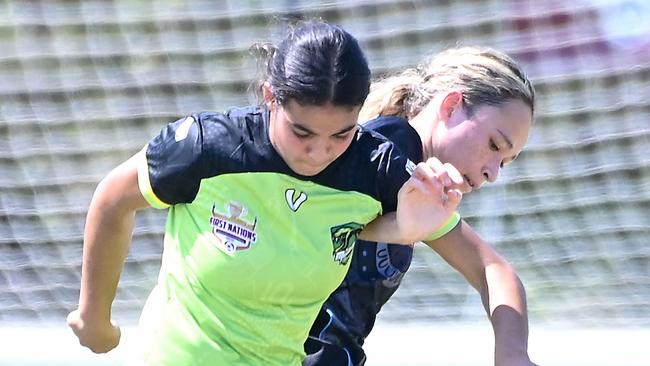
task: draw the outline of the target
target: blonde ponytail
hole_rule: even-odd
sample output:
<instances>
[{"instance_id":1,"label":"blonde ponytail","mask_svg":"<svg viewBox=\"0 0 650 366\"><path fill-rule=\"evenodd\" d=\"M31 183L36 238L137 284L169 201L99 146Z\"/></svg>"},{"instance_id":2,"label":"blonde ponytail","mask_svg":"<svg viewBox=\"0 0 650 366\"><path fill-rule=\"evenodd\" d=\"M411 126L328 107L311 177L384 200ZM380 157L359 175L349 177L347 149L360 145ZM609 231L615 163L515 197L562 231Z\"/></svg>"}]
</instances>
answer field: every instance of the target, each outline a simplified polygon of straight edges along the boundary
<instances>
[{"instance_id":1,"label":"blonde ponytail","mask_svg":"<svg viewBox=\"0 0 650 366\"><path fill-rule=\"evenodd\" d=\"M362 122L381 116L399 116L408 119L411 115L407 101L411 96L414 89L422 82L422 78L418 73L416 69L407 69L398 75L392 76L376 82L371 85L370 92L359 114L359 121Z\"/></svg>"}]
</instances>

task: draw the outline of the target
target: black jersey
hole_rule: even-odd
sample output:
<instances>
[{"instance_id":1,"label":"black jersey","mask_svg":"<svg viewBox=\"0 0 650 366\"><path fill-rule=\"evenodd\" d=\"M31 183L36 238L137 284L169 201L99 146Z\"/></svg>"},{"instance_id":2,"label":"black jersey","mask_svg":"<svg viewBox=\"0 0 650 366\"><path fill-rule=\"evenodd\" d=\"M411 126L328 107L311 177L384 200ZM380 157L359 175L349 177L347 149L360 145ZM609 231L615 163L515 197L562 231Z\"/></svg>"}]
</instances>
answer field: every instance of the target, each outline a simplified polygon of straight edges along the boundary
<instances>
[{"instance_id":1,"label":"black jersey","mask_svg":"<svg viewBox=\"0 0 650 366\"><path fill-rule=\"evenodd\" d=\"M352 263L342 285L333 292L324 304L311 332L305 348L309 356L304 365L324 365L332 363L340 363L345 361L333 361L331 357L340 360L339 354L352 365L364 364L365 356L362 347L365 339L373 328L376 317L382 307L395 292L411 263L413 252L413 246L370 242L359 240L355 247ZM365 123L364 127L380 133L388 138L415 163L423 160L422 142L418 133L406 120L400 117L388 116L374 119ZM443 231L437 233L442 236L455 227L460 217L455 215L453 221L448 222ZM343 347L344 353L337 346Z\"/></svg>"},{"instance_id":2,"label":"black jersey","mask_svg":"<svg viewBox=\"0 0 650 366\"><path fill-rule=\"evenodd\" d=\"M374 287L373 299L368 299L367 304L373 304L365 309L375 315L397 289L404 274L410 266L413 250L413 246L369 242L360 240L357 244L351 267L345 280L346 286ZM390 116L377 118L368 122L364 126L382 134L390 139L400 150L405 152L410 160L417 163L423 160L422 142L419 135L411 125L404 118ZM367 336L374 322L374 316L367 314L360 318L357 313L354 319L372 319L362 328L362 336Z\"/></svg>"}]
</instances>

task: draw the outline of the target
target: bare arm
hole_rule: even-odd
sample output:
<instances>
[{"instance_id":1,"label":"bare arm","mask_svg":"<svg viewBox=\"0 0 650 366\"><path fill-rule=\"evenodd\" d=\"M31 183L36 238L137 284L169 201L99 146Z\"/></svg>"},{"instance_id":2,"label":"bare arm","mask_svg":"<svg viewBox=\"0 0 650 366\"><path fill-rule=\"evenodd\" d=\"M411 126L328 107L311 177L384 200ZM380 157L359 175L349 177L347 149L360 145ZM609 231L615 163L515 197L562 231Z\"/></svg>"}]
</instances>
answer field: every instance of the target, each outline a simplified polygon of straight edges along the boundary
<instances>
[{"instance_id":1,"label":"bare arm","mask_svg":"<svg viewBox=\"0 0 650 366\"><path fill-rule=\"evenodd\" d=\"M68 317L68 323L79 339L81 344L98 353L107 352L118 345L120 336L119 328L111 321L111 309L132 236L135 211L149 206L138 187L136 159L133 157L111 171L99 184L92 198L87 216L85 229L80 297L78 310L72 312Z\"/></svg>"},{"instance_id":2,"label":"bare arm","mask_svg":"<svg viewBox=\"0 0 650 366\"><path fill-rule=\"evenodd\" d=\"M396 212L390 212L376 218L370 223L366 225L359 235L358 238L363 240L377 242L387 242L397 244L411 244L415 241L409 241L409 239L403 238L399 233Z\"/></svg>"},{"instance_id":3,"label":"bare arm","mask_svg":"<svg viewBox=\"0 0 650 366\"><path fill-rule=\"evenodd\" d=\"M492 247L482 240L472 228L462 220L457 227L442 238L426 243L447 261L452 266L461 273L474 288L479 292L485 309L492 324L495 337L495 365L501 366L510 365L534 365L530 361L528 355L528 324L526 298L524 287L513 267L502 258Z\"/></svg>"}]
</instances>

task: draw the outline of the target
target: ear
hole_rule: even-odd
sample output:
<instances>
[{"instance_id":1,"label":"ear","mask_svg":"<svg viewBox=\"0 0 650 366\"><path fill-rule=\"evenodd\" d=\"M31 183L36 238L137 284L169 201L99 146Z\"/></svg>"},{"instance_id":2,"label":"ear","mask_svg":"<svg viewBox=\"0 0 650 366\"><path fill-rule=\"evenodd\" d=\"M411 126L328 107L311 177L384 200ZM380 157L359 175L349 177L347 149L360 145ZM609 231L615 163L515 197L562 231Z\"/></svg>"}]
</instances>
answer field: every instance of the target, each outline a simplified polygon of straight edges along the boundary
<instances>
[{"instance_id":1,"label":"ear","mask_svg":"<svg viewBox=\"0 0 650 366\"><path fill-rule=\"evenodd\" d=\"M457 91L451 91L446 94L443 98L439 106L438 114L439 120L443 121L446 125L449 121L454 111L462 109L463 105L463 97L461 92Z\"/></svg>"},{"instance_id":2,"label":"ear","mask_svg":"<svg viewBox=\"0 0 650 366\"><path fill-rule=\"evenodd\" d=\"M262 91L264 102L267 106L267 107L271 108L275 98L273 93L269 82L265 81L262 85Z\"/></svg>"}]
</instances>

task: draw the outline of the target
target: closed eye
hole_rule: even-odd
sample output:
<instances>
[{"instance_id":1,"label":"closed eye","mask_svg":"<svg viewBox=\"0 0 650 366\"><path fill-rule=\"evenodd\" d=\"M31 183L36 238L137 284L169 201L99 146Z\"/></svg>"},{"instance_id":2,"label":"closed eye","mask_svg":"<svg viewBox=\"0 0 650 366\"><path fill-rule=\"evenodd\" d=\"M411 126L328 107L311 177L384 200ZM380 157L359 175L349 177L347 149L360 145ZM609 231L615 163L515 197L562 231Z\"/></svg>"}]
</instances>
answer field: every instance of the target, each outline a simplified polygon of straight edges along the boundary
<instances>
[{"instance_id":1,"label":"closed eye","mask_svg":"<svg viewBox=\"0 0 650 366\"><path fill-rule=\"evenodd\" d=\"M490 139L490 149L493 151L498 152L500 149L496 143L495 143L493 139Z\"/></svg>"},{"instance_id":2,"label":"closed eye","mask_svg":"<svg viewBox=\"0 0 650 366\"><path fill-rule=\"evenodd\" d=\"M338 140L346 140L350 138L351 136L355 134L358 129L358 125L354 125L349 127L331 136Z\"/></svg>"},{"instance_id":3,"label":"closed eye","mask_svg":"<svg viewBox=\"0 0 650 366\"><path fill-rule=\"evenodd\" d=\"M300 139L305 139L309 138L313 136L313 134L306 132L296 130L292 130L293 134Z\"/></svg>"},{"instance_id":4,"label":"closed eye","mask_svg":"<svg viewBox=\"0 0 650 366\"><path fill-rule=\"evenodd\" d=\"M351 133L348 133L344 134L339 134L332 136L336 139L343 140L348 139L351 135Z\"/></svg>"}]
</instances>

